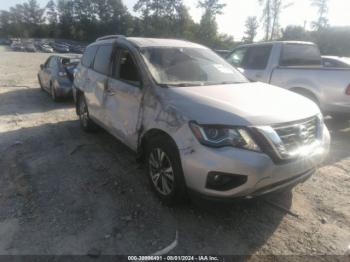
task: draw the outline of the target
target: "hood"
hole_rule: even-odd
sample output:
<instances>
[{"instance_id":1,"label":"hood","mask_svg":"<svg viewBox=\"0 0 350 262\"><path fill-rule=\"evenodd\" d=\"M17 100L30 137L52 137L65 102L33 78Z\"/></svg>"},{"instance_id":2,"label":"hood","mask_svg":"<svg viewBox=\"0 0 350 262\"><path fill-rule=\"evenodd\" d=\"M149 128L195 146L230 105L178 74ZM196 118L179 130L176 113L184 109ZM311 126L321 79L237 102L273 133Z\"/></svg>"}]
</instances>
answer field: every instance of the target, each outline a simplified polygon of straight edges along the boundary
<instances>
[{"instance_id":1,"label":"hood","mask_svg":"<svg viewBox=\"0 0 350 262\"><path fill-rule=\"evenodd\" d=\"M318 106L310 100L302 96L287 90L274 86L258 82L254 83L248 83L228 85L219 85L188 87L172 87L163 90L168 93L165 97L170 100L164 102L169 105L175 107L177 111L190 120L194 120L201 124L244 125L268 125L295 121L314 116L320 112Z\"/></svg>"}]
</instances>

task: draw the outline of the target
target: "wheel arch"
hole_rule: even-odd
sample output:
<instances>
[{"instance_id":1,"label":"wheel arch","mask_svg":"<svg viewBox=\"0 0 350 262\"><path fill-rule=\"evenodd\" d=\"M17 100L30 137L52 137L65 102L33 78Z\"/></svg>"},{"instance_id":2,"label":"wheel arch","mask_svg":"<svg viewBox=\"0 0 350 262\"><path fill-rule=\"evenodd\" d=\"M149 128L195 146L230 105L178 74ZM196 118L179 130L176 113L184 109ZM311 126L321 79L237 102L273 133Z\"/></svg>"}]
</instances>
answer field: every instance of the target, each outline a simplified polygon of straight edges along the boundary
<instances>
[{"instance_id":1,"label":"wheel arch","mask_svg":"<svg viewBox=\"0 0 350 262\"><path fill-rule=\"evenodd\" d=\"M306 88L302 87L293 87L289 89L291 91L297 93L310 99L315 102L319 107L320 105L320 101L317 95L313 92Z\"/></svg>"},{"instance_id":2,"label":"wheel arch","mask_svg":"<svg viewBox=\"0 0 350 262\"><path fill-rule=\"evenodd\" d=\"M167 139L168 140L175 146L179 154L179 149L176 142L172 136L170 134L163 130L158 128L153 128L149 130L148 130L141 135L139 141L137 151L138 158L139 160L143 160L144 159L146 150L147 142L148 141L153 138L159 136L161 136Z\"/></svg>"}]
</instances>

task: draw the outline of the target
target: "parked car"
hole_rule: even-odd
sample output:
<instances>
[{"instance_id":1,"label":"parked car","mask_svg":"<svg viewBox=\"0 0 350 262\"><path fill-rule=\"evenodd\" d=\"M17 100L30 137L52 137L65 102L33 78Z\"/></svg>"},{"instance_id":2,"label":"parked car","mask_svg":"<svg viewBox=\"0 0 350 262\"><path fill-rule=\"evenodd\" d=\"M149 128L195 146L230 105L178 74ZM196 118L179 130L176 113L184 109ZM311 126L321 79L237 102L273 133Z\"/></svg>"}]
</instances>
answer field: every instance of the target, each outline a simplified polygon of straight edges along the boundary
<instances>
[{"instance_id":1,"label":"parked car","mask_svg":"<svg viewBox=\"0 0 350 262\"><path fill-rule=\"evenodd\" d=\"M69 51L72 53L82 54L84 51L85 50L83 46L77 45L72 45L69 47Z\"/></svg>"},{"instance_id":2,"label":"parked car","mask_svg":"<svg viewBox=\"0 0 350 262\"><path fill-rule=\"evenodd\" d=\"M350 69L330 69L322 66L320 52L318 48L315 44L307 42L291 42L281 42L259 43L241 46L237 48L227 57L227 61L241 70L247 78L253 81L259 81L272 84L298 93L314 101L321 109L325 114L329 114L337 118L350 117Z\"/></svg>"},{"instance_id":3,"label":"parked car","mask_svg":"<svg viewBox=\"0 0 350 262\"><path fill-rule=\"evenodd\" d=\"M222 57L225 58L230 54L231 54L231 51L229 50L215 50L216 53Z\"/></svg>"},{"instance_id":4,"label":"parked car","mask_svg":"<svg viewBox=\"0 0 350 262\"><path fill-rule=\"evenodd\" d=\"M10 45L11 43L10 39L9 39L6 37L0 37L0 45Z\"/></svg>"},{"instance_id":5,"label":"parked car","mask_svg":"<svg viewBox=\"0 0 350 262\"><path fill-rule=\"evenodd\" d=\"M52 47L50 45L46 44L42 44L41 43L40 48L43 52L49 53L53 53L54 51Z\"/></svg>"},{"instance_id":6,"label":"parked car","mask_svg":"<svg viewBox=\"0 0 350 262\"><path fill-rule=\"evenodd\" d=\"M36 52L36 49L33 43L25 43L24 48L25 46L25 51L30 52Z\"/></svg>"},{"instance_id":7,"label":"parked car","mask_svg":"<svg viewBox=\"0 0 350 262\"><path fill-rule=\"evenodd\" d=\"M322 56L322 63L324 67L333 68L350 68L350 58L348 57L329 56Z\"/></svg>"},{"instance_id":8,"label":"parked car","mask_svg":"<svg viewBox=\"0 0 350 262\"><path fill-rule=\"evenodd\" d=\"M56 52L63 53L69 53L70 49L69 51L69 46L65 44L59 43L55 43L53 44L53 48Z\"/></svg>"},{"instance_id":9,"label":"parked car","mask_svg":"<svg viewBox=\"0 0 350 262\"><path fill-rule=\"evenodd\" d=\"M74 75L75 69L80 60L78 57L54 56L49 57L45 63L40 66L40 70L38 74L38 79L41 89L47 91L51 96L54 101L58 101L59 99L64 97L68 97L72 95L72 86L74 79Z\"/></svg>"},{"instance_id":10,"label":"parked car","mask_svg":"<svg viewBox=\"0 0 350 262\"><path fill-rule=\"evenodd\" d=\"M18 42L13 42L10 47L12 51L17 51L24 52L25 50L25 48L22 43Z\"/></svg>"},{"instance_id":11,"label":"parked car","mask_svg":"<svg viewBox=\"0 0 350 262\"><path fill-rule=\"evenodd\" d=\"M76 104L76 109L82 128L86 131L92 131L98 125L104 128L146 160L148 178L154 190L161 200L168 204L174 204L181 200L190 192L214 198L254 197L274 191L291 187L309 178L326 156L329 149L330 137L319 109L312 101L290 91L262 83L251 83L237 70L208 48L185 41L165 39L130 38L119 36L108 36L99 39L87 47L75 76L73 94Z\"/></svg>"}]
</instances>

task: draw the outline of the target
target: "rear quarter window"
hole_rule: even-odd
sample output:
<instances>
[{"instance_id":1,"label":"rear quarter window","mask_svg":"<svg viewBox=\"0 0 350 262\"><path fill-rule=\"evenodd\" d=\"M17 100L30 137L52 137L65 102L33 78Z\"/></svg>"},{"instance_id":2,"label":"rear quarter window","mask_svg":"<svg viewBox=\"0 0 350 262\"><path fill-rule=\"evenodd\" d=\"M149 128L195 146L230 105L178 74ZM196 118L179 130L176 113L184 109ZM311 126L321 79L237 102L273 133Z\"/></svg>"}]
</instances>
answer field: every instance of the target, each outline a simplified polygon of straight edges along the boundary
<instances>
[{"instance_id":1,"label":"rear quarter window","mask_svg":"<svg viewBox=\"0 0 350 262\"><path fill-rule=\"evenodd\" d=\"M322 64L321 59L320 52L317 46L313 45L301 44L287 44L283 46L282 52L280 60L280 65L283 66L321 66Z\"/></svg>"},{"instance_id":2,"label":"rear quarter window","mask_svg":"<svg viewBox=\"0 0 350 262\"><path fill-rule=\"evenodd\" d=\"M102 45L98 48L94 61L94 67L93 65L94 70L100 73L105 75L109 75L109 70L111 62L112 49L112 45Z\"/></svg>"},{"instance_id":3,"label":"rear quarter window","mask_svg":"<svg viewBox=\"0 0 350 262\"><path fill-rule=\"evenodd\" d=\"M97 50L97 46L91 46L86 49L82 58L82 64L87 67L90 67L93 61Z\"/></svg>"}]
</instances>

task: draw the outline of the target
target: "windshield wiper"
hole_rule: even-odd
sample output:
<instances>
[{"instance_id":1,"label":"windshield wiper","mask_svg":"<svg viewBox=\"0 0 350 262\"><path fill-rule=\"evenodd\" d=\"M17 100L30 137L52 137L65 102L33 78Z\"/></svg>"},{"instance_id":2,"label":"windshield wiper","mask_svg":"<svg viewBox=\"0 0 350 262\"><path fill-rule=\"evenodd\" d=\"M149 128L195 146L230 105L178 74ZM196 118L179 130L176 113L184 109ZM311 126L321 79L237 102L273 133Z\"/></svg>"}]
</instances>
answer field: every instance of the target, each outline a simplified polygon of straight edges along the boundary
<instances>
[{"instance_id":1,"label":"windshield wiper","mask_svg":"<svg viewBox=\"0 0 350 262\"><path fill-rule=\"evenodd\" d=\"M205 84L202 82L184 82L182 83L163 83L163 85L171 86L180 87L198 86L202 86Z\"/></svg>"},{"instance_id":2,"label":"windshield wiper","mask_svg":"<svg viewBox=\"0 0 350 262\"><path fill-rule=\"evenodd\" d=\"M236 84L240 84L245 83L247 82L235 81L224 81L220 82L216 82L208 83L208 85L221 85Z\"/></svg>"}]
</instances>

